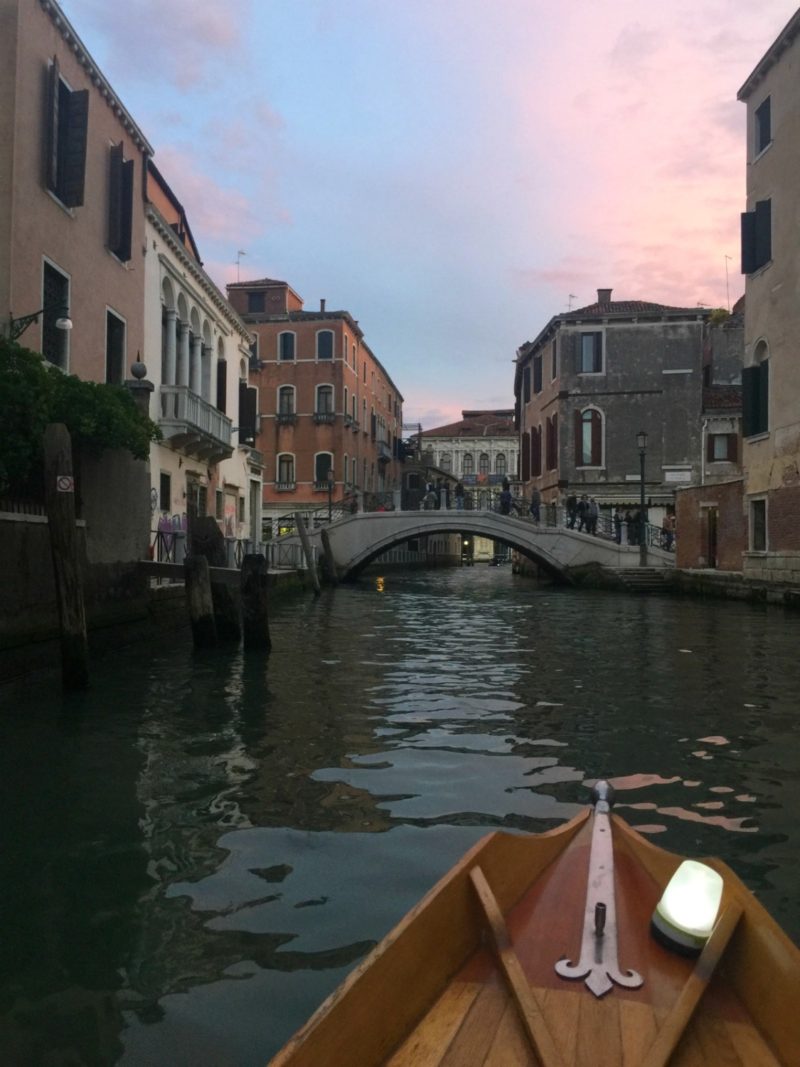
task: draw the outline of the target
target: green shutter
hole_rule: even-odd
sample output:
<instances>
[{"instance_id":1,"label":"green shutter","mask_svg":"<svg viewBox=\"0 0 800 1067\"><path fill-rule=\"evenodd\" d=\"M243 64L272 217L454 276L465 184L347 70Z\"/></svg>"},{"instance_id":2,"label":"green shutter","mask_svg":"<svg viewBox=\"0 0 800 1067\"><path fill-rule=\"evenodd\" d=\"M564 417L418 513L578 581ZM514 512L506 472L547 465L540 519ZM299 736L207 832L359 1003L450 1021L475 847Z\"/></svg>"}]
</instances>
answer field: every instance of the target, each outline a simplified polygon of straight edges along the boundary
<instances>
[{"instance_id":1,"label":"green shutter","mask_svg":"<svg viewBox=\"0 0 800 1067\"><path fill-rule=\"evenodd\" d=\"M88 123L89 94L88 89L69 93L66 140L61 178L60 200L68 207L83 206Z\"/></svg>"}]
</instances>

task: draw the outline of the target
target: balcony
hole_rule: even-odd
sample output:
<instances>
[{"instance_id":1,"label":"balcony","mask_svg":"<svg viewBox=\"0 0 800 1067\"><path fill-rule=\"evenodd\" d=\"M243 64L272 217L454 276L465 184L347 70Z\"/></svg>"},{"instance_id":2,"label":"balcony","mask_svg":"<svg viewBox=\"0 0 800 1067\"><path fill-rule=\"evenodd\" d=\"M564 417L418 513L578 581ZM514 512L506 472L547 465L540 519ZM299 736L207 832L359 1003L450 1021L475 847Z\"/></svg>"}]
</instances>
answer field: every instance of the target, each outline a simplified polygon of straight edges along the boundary
<instances>
[{"instance_id":1,"label":"balcony","mask_svg":"<svg viewBox=\"0 0 800 1067\"><path fill-rule=\"evenodd\" d=\"M297 421L297 415L293 412L278 412L276 415L276 421L278 425L294 425Z\"/></svg>"},{"instance_id":2,"label":"balcony","mask_svg":"<svg viewBox=\"0 0 800 1067\"><path fill-rule=\"evenodd\" d=\"M294 491L296 487L296 483L293 481L276 481L274 484L275 491L282 492L289 492Z\"/></svg>"},{"instance_id":3,"label":"balcony","mask_svg":"<svg viewBox=\"0 0 800 1067\"><path fill-rule=\"evenodd\" d=\"M357 433L359 429L359 422L356 420L351 420L351 427L353 431Z\"/></svg>"},{"instance_id":4,"label":"balcony","mask_svg":"<svg viewBox=\"0 0 800 1067\"><path fill-rule=\"evenodd\" d=\"M160 389L160 413L158 422L165 439L176 449L209 465L217 463L233 454L231 442L232 420L186 386L162 385Z\"/></svg>"},{"instance_id":5,"label":"balcony","mask_svg":"<svg viewBox=\"0 0 800 1067\"><path fill-rule=\"evenodd\" d=\"M392 457L392 452L387 442L383 441L377 441L377 457L379 462L384 463L391 461Z\"/></svg>"},{"instance_id":6,"label":"balcony","mask_svg":"<svg viewBox=\"0 0 800 1067\"><path fill-rule=\"evenodd\" d=\"M334 412L322 411L316 411L313 416L314 422L318 424L334 424L336 416Z\"/></svg>"}]
</instances>

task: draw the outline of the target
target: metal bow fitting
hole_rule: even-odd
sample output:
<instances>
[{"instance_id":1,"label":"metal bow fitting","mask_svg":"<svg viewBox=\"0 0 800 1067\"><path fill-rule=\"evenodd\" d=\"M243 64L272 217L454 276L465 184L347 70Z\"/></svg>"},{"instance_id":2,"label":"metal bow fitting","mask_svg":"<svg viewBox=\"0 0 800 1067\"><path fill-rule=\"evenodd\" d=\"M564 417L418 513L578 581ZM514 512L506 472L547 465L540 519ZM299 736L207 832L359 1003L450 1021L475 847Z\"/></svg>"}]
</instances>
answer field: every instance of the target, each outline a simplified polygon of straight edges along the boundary
<instances>
[{"instance_id":1,"label":"metal bow fitting","mask_svg":"<svg viewBox=\"0 0 800 1067\"><path fill-rule=\"evenodd\" d=\"M555 971L565 979L585 979L585 983L595 996L600 997L612 989L613 983L628 988L637 988L643 984L643 978L634 970L620 971L618 960L616 912L615 908L613 843L609 815L614 792L607 782L599 781L594 788L593 796L595 800L588 880L580 958L577 965L564 958L555 964Z\"/></svg>"}]
</instances>

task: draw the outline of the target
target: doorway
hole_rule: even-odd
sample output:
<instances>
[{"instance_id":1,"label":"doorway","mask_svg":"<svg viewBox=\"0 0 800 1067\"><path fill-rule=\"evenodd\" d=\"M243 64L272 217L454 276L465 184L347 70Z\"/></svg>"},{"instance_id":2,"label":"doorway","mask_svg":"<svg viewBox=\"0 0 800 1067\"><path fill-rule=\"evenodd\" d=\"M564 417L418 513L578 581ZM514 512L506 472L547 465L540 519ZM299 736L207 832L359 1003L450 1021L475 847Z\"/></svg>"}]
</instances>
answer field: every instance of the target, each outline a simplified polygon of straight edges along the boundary
<instances>
[{"instance_id":1,"label":"doorway","mask_svg":"<svg viewBox=\"0 0 800 1067\"><path fill-rule=\"evenodd\" d=\"M706 554L708 563L708 567L716 569L718 565L718 508L712 507L707 509L707 550Z\"/></svg>"}]
</instances>

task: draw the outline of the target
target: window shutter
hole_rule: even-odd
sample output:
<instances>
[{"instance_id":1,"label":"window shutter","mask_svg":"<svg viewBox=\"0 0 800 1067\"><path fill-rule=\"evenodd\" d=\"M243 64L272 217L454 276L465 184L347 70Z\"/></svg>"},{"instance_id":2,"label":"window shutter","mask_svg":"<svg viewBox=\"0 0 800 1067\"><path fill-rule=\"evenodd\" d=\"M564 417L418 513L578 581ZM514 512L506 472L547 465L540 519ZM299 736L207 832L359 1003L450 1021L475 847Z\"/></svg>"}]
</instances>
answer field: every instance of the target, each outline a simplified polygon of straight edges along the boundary
<instances>
[{"instance_id":1,"label":"window shutter","mask_svg":"<svg viewBox=\"0 0 800 1067\"><path fill-rule=\"evenodd\" d=\"M727 437L727 458L729 462L737 462L738 456L738 447L737 449L738 442L736 434L729 434Z\"/></svg>"},{"instance_id":2,"label":"window shutter","mask_svg":"<svg viewBox=\"0 0 800 1067\"><path fill-rule=\"evenodd\" d=\"M58 118L59 100L60 69L57 58L55 55L47 72L46 118L45 127L46 132L45 155L45 186L54 192L58 189L58 136L59 122Z\"/></svg>"},{"instance_id":3,"label":"window shutter","mask_svg":"<svg viewBox=\"0 0 800 1067\"><path fill-rule=\"evenodd\" d=\"M574 413L574 427L575 449L575 466L582 466L582 412L577 409Z\"/></svg>"},{"instance_id":4,"label":"window shutter","mask_svg":"<svg viewBox=\"0 0 800 1067\"><path fill-rule=\"evenodd\" d=\"M602 420L599 412L593 410L591 420L591 460L593 466L600 466L602 461Z\"/></svg>"},{"instance_id":5,"label":"window shutter","mask_svg":"<svg viewBox=\"0 0 800 1067\"><path fill-rule=\"evenodd\" d=\"M239 443L252 446L255 444L257 404L257 389L248 386L246 382L240 380L239 387Z\"/></svg>"},{"instance_id":6,"label":"window shutter","mask_svg":"<svg viewBox=\"0 0 800 1067\"><path fill-rule=\"evenodd\" d=\"M603 333L598 333L594 335L594 361L593 370L597 373L601 373L603 370Z\"/></svg>"},{"instance_id":7,"label":"window shutter","mask_svg":"<svg viewBox=\"0 0 800 1067\"><path fill-rule=\"evenodd\" d=\"M755 236L755 223L756 219L755 212L743 212L741 216L741 273L747 275L753 273L757 268L755 254L756 243Z\"/></svg>"},{"instance_id":8,"label":"window shutter","mask_svg":"<svg viewBox=\"0 0 800 1067\"><path fill-rule=\"evenodd\" d=\"M756 202L755 209L755 256L757 269L769 262L772 258L771 243L771 199Z\"/></svg>"},{"instance_id":9,"label":"window shutter","mask_svg":"<svg viewBox=\"0 0 800 1067\"><path fill-rule=\"evenodd\" d=\"M748 438L756 433L758 402L758 385L760 370L758 365L743 368L742 375L743 435Z\"/></svg>"},{"instance_id":10,"label":"window shutter","mask_svg":"<svg viewBox=\"0 0 800 1067\"><path fill-rule=\"evenodd\" d=\"M84 201L84 185L88 122L89 94L88 89L70 93L67 121L67 134L62 173L63 179L61 199L66 206L71 207L81 206Z\"/></svg>"},{"instance_id":11,"label":"window shutter","mask_svg":"<svg viewBox=\"0 0 800 1067\"><path fill-rule=\"evenodd\" d=\"M120 244L122 224L122 186L123 144L111 146L110 153L109 198L108 243L110 250L116 252Z\"/></svg>"},{"instance_id":12,"label":"window shutter","mask_svg":"<svg viewBox=\"0 0 800 1067\"><path fill-rule=\"evenodd\" d=\"M127 262L131 259L132 249L132 228L134 181L134 160L129 160L122 163L121 204L121 229L119 242L116 253L121 262Z\"/></svg>"},{"instance_id":13,"label":"window shutter","mask_svg":"<svg viewBox=\"0 0 800 1067\"><path fill-rule=\"evenodd\" d=\"M225 360L218 360L217 365L217 409L223 413L226 413L227 394L227 365Z\"/></svg>"},{"instance_id":14,"label":"window shutter","mask_svg":"<svg viewBox=\"0 0 800 1067\"><path fill-rule=\"evenodd\" d=\"M706 439L706 462L714 462L714 435L708 432Z\"/></svg>"},{"instance_id":15,"label":"window shutter","mask_svg":"<svg viewBox=\"0 0 800 1067\"><path fill-rule=\"evenodd\" d=\"M524 432L522 436L522 466L521 478L524 483L530 478L531 436L528 432Z\"/></svg>"}]
</instances>

